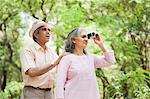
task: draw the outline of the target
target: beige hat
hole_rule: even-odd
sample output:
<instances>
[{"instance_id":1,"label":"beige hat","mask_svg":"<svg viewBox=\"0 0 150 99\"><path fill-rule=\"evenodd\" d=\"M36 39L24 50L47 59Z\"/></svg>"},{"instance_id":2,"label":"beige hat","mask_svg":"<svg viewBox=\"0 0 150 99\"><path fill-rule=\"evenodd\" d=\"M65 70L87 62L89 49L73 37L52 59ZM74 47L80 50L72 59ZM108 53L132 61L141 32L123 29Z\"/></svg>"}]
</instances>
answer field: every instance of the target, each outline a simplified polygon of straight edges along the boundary
<instances>
[{"instance_id":1,"label":"beige hat","mask_svg":"<svg viewBox=\"0 0 150 99\"><path fill-rule=\"evenodd\" d=\"M37 29L42 26L47 25L48 25L49 29L51 26L50 24L43 21L37 20L39 21L36 21L33 23L31 28L29 32L29 36L32 38L33 38L33 34L35 31Z\"/></svg>"}]
</instances>

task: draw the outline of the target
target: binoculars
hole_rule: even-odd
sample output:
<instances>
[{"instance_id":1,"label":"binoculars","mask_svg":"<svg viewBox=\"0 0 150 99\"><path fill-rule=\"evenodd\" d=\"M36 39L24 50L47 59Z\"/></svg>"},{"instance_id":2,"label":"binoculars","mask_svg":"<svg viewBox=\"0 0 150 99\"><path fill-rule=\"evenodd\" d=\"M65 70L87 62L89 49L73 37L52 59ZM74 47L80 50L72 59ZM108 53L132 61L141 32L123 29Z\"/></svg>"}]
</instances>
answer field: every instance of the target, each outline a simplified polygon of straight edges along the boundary
<instances>
[{"instance_id":1,"label":"binoculars","mask_svg":"<svg viewBox=\"0 0 150 99\"><path fill-rule=\"evenodd\" d=\"M87 36L88 39L95 38L99 35L94 32L91 33L88 33Z\"/></svg>"}]
</instances>

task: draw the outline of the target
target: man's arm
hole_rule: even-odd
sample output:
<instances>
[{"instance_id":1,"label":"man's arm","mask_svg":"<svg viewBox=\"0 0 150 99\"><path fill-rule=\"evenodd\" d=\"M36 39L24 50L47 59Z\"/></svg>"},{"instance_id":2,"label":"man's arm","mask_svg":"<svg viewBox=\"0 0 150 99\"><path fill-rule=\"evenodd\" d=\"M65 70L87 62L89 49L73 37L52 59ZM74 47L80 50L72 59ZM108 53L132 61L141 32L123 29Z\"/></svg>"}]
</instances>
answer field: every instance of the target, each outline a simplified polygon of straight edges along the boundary
<instances>
[{"instance_id":1,"label":"man's arm","mask_svg":"<svg viewBox=\"0 0 150 99\"><path fill-rule=\"evenodd\" d=\"M59 62L63 56L62 54L60 57L59 55L59 58L53 63L55 64L47 64L43 66L32 67L28 69L25 73L26 74L32 77L37 76L39 76L47 72L52 69L57 65L59 64Z\"/></svg>"}]
</instances>

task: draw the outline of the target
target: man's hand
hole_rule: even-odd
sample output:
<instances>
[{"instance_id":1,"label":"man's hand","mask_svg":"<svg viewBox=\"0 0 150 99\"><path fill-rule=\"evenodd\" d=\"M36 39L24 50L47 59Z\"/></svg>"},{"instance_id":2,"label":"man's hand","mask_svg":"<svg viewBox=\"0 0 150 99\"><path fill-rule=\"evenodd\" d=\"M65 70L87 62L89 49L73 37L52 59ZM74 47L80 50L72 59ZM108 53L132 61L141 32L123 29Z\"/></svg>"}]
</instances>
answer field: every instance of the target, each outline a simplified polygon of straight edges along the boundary
<instances>
[{"instance_id":1,"label":"man's hand","mask_svg":"<svg viewBox=\"0 0 150 99\"><path fill-rule=\"evenodd\" d=\"M63 52L59 57L54 63L54 66L58 65L63 56L65 56L71 54L70 52Z\"/></svg>"}]
</instances>

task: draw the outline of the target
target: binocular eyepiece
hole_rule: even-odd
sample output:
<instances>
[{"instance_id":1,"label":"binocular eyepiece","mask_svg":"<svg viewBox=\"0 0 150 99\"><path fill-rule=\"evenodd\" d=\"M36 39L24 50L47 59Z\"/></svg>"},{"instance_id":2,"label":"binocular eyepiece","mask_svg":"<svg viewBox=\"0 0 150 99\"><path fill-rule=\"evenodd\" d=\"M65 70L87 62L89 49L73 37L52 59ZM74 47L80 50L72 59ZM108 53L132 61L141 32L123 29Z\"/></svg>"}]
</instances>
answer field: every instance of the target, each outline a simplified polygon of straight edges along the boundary
<instances>
[{"instance_id":1,"label":"binocular eyepiece","mask_svg":"<svg viewBox=\"0 0 150 99\"><path fill-rule=\"evenodd\" d=\"M88 33L87 36L88 39L95 38L99 35L94 32L91 33Z\"/></svg>"}]
</instances>

